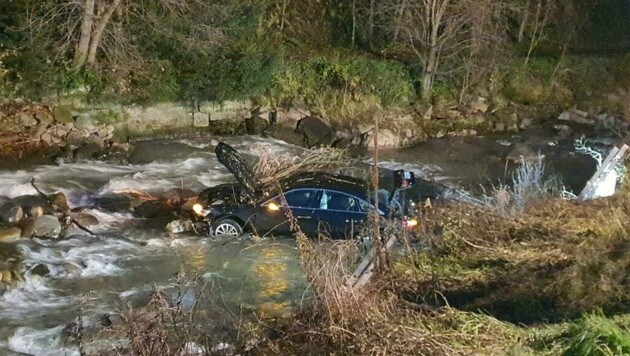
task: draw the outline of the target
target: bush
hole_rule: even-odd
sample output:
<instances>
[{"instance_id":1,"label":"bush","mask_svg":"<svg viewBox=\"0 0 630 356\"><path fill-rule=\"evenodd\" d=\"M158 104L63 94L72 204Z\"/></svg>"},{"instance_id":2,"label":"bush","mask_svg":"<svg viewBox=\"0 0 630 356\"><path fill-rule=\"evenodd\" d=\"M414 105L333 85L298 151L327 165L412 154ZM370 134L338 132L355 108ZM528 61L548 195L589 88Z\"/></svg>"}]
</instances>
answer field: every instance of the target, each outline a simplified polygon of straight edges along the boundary
<instances>
[{"instance_id":1,"label":"bush","mask_svg":"<svg viewBox=\"0 0 630 356\"><path fill-rule=\"evenodd\" d=\"M394 62L361 58L318 57L303 61L289 63L281 70L274 73L272 95L274 101L279 105L288 105L296 100L304 102L315 107L324 116L331 116L352 118L373 106L403 106L408 104L414 96L412 81L407 71L401 64Z\"/></svg>"}]
</instances>

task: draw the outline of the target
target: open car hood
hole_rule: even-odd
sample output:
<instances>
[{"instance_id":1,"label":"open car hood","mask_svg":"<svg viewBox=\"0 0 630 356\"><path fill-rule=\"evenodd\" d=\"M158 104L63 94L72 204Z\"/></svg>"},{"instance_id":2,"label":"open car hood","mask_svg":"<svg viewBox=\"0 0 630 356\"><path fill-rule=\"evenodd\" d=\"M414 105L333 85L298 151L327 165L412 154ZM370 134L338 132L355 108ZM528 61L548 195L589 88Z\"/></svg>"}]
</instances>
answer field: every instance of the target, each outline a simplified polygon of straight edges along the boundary
<instances>
[{"instance_id":1,"label":"open car hood","mask_svg":"<svg viewBox=\"0 0 630 356\"><path fill-rule=\"evenodd\" d=\"M215 153L219 162L223 164L235 177L238 182L242 185L246 194L252 199L256 198L257 185L254 173L252 170L240 154L231 146L223 142L220 142L215 148Z\"/></svg>"}]
</instances>

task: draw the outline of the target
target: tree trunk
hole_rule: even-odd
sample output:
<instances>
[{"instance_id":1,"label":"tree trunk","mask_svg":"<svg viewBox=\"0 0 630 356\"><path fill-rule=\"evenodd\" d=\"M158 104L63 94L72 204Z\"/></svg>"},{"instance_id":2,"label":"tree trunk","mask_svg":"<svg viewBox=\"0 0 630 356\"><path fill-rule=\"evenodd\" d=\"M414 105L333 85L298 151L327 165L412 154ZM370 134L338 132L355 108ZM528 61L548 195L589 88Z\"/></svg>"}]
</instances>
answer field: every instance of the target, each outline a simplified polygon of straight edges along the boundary
<instances>
[{"instance_id":1,"label":"tree trunk","mask_svg":"<svg viewBox=\"0 0 630 356\"><path fill-rule=\"evenodd\" d=\"M375 0L370 0L370 4L368 20L368 40L371 48L374 29L374 14L375 8L374 10L375 4Z\"/></svg>"},{"instance_id":2,"label":"tree trunk","mask_svg":"<svg viewBox=\"0 0 630 356\"><path fill-rule=\"evenodd\" d=\"M92 33L92 29L94 20L94 16L95 0L86 0L84 6L84 10L82 22L80 39L75 52L73 67L76 69L80 69L85 63L88 56L90 41Z\"/></svg>"},{"instance_id":3,"label":"tree trunk","mask_svg":"<svg viewBox=\"0 0 630 356\"><path fill-rule=\"evenodd\" d=\"M394 41L397 41L400 31L402 24L401 24L403 17L407 4L406 5L406 0L403 0L400 5L399 12L398 10L396 25L395 23Z\"/></svg>"},{"instance_id":4,"label":"tree trunk","mask_svg":"<svg viewBox=\"0 0 630 356\"><path fill-rule=\"evenodd\" d=\"M424 101L429 101L432 95L433 83L436 69L437 71L438 53L437 46L435 45L431 47L425 66L422 76L421 83L421 99Z\"/></svg>"},{"instance_id":5,"label":"tree trunk","mask_svg":"<svg viewBox=\"0 0 630 356\"><path fill-rule=\"evenodd\" d=\"M115 0L109 7L98 21L94 30L91 38L87 60L87 64L92 67L96 64L96 54L100 45L103 33L111 17L115 10L120 6L121 0Z\"/></svg>"},{"instance_id":6,"label":"tree trunk","mask_svg":"<svg viewBox=\"0 0 630 356\"><path fill-rule=\"evenodd\" d=\"M518 35L517 40L518 44L522 42L524 38L524 34L527 27L528 21L529 23L530 9L530 4L531 0L528 0L525 6L523 16L520 23Z\"/></svg>"}]
</instances>

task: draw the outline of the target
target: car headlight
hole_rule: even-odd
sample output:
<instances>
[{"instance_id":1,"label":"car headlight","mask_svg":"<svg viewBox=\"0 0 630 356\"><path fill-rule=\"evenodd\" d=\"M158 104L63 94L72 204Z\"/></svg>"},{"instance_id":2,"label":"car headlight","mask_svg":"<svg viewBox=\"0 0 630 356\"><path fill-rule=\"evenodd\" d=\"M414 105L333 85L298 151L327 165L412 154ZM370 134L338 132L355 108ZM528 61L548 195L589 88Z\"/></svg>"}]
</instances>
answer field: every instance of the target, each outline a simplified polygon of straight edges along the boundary
<instances>
[{"instance_id":1,"label":"car headlight","mask_svg":"<svg viewBox=\"0 0 630 356\"><path fill-rule=\"evenodd\" d=\"M192 208L196 215L203 217L205 216L205 211L203 205L199 203L195 203Z\"/></svg>"},{"instance_id":2,"label":"car headlight","mask_svg":"<svg viewBox=\"0 0 630 356\"><path fill-rule=\"evenodd\" d=\"M411 229L417 227L419 223L417 219L413 218L405 221L405 224L406 228Z\"/></svg>"}]
</instances>

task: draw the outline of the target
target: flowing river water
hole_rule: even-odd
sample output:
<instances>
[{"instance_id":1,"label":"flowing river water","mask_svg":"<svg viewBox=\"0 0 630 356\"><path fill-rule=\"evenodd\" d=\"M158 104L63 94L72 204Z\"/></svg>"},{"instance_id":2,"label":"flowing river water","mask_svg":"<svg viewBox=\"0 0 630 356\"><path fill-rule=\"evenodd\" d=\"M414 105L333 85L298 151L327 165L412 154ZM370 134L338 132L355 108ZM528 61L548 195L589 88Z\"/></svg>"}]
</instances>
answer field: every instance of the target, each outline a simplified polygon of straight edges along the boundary
<instances>
[{"instance_id":1,"label":"flowing river water","mask_svg":"<svg viewBox=\"0 0 630 356\"><path fill-rule=\"evenodd\" d=\"M164 222L133 217L131 213L116 211L97 205L87 211L99 219L99 226L92 228L96 235L81 234L64 240L26 240L18 243L24 254L26 268L45 263L51 274L43 278L26 273L26 280L0 296L0 354L69 355L78 354L78 348L63 343L62 330L81 313L85 320L93 320L131 305L142 305L153 288L171 292L176 283L175 277L181 270L219 289L223 307L236 309L241 308L259 313L284 311L303 297L306 283L297 261L295 245L291 239L266 239L258 242L245 238L229 240L214 239L188 234L172 238L167 235ZM46 193L61 191L67 195L71 207L90 206L101 197L120 189L130 189L157 194L180 186L198 192L206 187L232 180L231 174L216 160L211 148L219 140L206 138L137 141L130 165L118 165L94 161L43 163L29 161L0 168L0 194L11 198L36 192L29 183L34 177L39 188ZM452 185L476 186L480 183L494 182L504 174L507 145L500 140L485 138L452 138L432 141L413 148L381 152L383 167L410 169L423 176ZM592 169L592 163L579 158L567 163L568 151L553 147L547 150L567 179L577 185L583 184ZM279 141L250 136L224 138L226 142L243 152L255 153L259 146L265 146L272 154L301 150ZM369 161L368 154L361 159Z\"/></svg>"}]
</instances>

